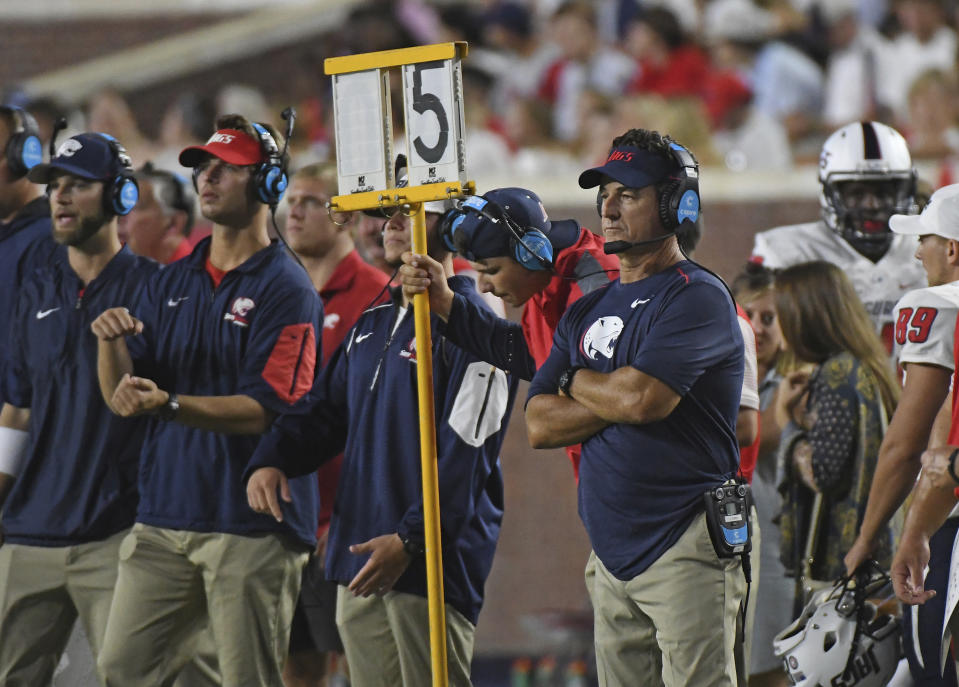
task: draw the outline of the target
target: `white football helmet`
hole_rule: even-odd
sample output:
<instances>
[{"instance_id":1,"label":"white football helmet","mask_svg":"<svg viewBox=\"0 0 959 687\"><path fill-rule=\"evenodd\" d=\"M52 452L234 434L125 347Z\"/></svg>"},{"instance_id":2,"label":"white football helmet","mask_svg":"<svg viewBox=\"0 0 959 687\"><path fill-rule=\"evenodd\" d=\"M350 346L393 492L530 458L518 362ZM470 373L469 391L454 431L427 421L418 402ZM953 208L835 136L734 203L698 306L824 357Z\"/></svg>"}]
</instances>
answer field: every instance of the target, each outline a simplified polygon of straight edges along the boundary
<instances>
[{"instance_id":1,"label":"white football helmet","mask_svg":"<svg viewBox=\"0 0 959 687\"><path fill-rule=\"evenodd\" d=\"M915 205L917 176L905 139L894 129L878 122L863 121L846 125L831 134L822 147L819 164L820 200L823 221L866 257L877 261L888 249L893 236L888 227L888 219L893 214L913 214L919 210Z\"/></svg>"},{"instance_id":2,"label":"white football helmet","mask_svg":"<svg viewBox=\"0 0 959 687\"><path fill-rule=\"evenodd\" d=\"M869 585L862 594L863 600L858 602L848 580L842 580L832 588L818 592L807 605L798 619L775 637L773 644L775 654L783 658L785 669L792 683L804 687L817 687L821 685L868 687L884 687L895 673L901 655L901 623L895 616L879 613L876 606L863 597L876 587Z\"/></svg>"}]
</instances>

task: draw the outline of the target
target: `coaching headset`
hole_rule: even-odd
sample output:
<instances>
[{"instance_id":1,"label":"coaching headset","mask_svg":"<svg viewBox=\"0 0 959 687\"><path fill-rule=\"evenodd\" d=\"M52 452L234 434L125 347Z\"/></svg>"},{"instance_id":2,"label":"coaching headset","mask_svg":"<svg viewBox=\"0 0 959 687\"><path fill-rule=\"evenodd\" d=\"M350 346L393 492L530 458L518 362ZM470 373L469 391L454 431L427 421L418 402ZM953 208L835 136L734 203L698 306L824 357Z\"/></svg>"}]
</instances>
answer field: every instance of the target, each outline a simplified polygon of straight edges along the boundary
<instances>
[{"instance_id":1,"label":"coaching headset","mask_svg":"<svg viewBox=\"0 0 959 687\"><path fill-rule=\"evenodd\" d=\"M7 143L4 152L11 175L13 179L19 179L26 175L31 168L42 162L42 145L39 135L39 129L36 121L30 113L18 107L12 106L0 106L0 111L9 113L15 124Z\"/></svg>"},{"instance_id":2,"label":"coaching headset","mask_svg":"<svg viewBox=\"0 0 959 687\"><path fill-rule=\"evenodd\" d=\"M549 230L549 222L546 218L539 198L524 189L516 188L505 188L491 191L483 196L473 196L459 203L456 209L450 211L443 218L440 233L448 250L459 253L469 260L476 260L475 256L469 248L478 229L487 221L508 231L510 255L524 268L531 271L553 270L553 247L546 234ZM533 226L540 216L545 216L539 226ZM524 214L528 220L519 221Z\"/></svg>"},{"instance_id":3,"label":"coaching headset","mask_svg":"<svg viewBox=\"0 0 959 687\"><path fill-rule=\"evenodd\" d=\"M267 159L257 165L252 175L252 184L257 198L262 202L272 207L276 206L282 198L288 185L288 178L283 160L286 149L281 153L274 138L266 128L260 123L252 122L252 127L256 132L264 155ZM293 116L287 116L292 110L288 109L283 111L283 117L288 120L288 127L286 141L288 147L293 125Z\"/></svg>"},{"instance_id":4,"label":"coaching headset","mask_svg":"<svg viewBox=\"0 0 959 687\"><path fill-rule=\"evenodd\" d=\"M662 224L667 233L655 238L637 242L616 241L607 243L604 249L607 253L621 252L633 247L657 242L675 235L683 241L688 234L696 230L696 223L700 215L699 176L699 167L695 159L687 149L679 144L671 141L669 145L670 154L678 169L676 176L670 175L656 184L662 185L658 192L658 213ZM596 205L597 212L602 218L602 185L597 192ZM602 172L605 166L595 169Z\"/></svg>"}]
</instances>

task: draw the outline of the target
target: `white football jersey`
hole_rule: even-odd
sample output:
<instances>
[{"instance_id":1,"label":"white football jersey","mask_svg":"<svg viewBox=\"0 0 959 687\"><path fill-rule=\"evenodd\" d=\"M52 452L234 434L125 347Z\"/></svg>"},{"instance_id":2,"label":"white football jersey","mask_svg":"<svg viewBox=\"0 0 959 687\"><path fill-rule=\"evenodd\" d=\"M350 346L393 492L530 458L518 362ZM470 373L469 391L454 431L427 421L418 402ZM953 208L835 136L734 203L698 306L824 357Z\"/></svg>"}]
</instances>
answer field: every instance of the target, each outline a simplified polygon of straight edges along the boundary
<instances>
[{"instance_id":1,"label":"white football jersey","mask_svg":"<svg viewBox=\"0 0 959 687\"><path fill-rule=\"evenodd\" d=\"M906 292L927 287L927 279L921 264L914 256L918 244L914 236L895 235L887 253L876 263L861 255L844 239L832 230L822 221L779 227L755 234L753 255L762 259L762 265L771 268L784 268L798 263L817 260L827 261L841 268L849 278L886 344L891 344L895 305Z\"/></svg>"},{"instance_id":2,"label":"white football jersey","mask_svg":"<svg viewBox=\"0 0 959 687\"><path fill-rule=\"evenodd\" d=\"M959 310L959 281L948 284L918 289L908 293L896 304L894 338L896 359L900 365L915 363L934 365L954 370L954 344L957 314Z\"/></svg>"}]
</instances>

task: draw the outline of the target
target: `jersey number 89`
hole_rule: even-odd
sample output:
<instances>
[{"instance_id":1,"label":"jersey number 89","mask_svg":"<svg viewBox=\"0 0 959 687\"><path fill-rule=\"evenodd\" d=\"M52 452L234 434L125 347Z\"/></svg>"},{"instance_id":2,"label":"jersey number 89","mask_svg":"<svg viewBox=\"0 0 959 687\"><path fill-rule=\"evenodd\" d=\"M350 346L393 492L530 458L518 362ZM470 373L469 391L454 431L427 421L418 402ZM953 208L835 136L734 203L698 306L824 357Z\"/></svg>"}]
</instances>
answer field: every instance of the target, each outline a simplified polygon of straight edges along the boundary
<instances>
[{"instance_id":1,"label":"jersey number 89","mask_svg":"<svg viewBox=\"0 0 959 687\"><path fill-rule=\"evenodd\" d=\"M924 343L927 339L932 325L938 313L938 309L926 307L915 308L902 308L898 316L895 329L895 340L900 345L904 345L907 341L911 343Z\"/></svg>"}]
</instances>

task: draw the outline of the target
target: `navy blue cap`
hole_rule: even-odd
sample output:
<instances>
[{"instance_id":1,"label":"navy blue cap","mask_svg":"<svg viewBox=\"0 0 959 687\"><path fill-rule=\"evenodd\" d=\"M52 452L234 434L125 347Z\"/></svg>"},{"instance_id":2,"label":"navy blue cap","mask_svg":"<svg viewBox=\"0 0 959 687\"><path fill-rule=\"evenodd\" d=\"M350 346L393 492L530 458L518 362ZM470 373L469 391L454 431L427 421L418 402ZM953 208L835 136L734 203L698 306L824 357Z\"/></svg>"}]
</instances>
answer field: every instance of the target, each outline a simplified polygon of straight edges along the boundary
<instances>
[{"instance_id":1,"label":"navy blue cap","mask_svg":"<svg viewBox=\"0 0 959 687\"><path fill-rule=\"evenodd\" d=\"M522 230L536 229L548 236L552 225L540 198L531 190L513 187L492 190L481 196L473 196L463 202L457 216L451 218L451 234L457 251L469 260L474 260L511 255L511 232L503 223L500 213L507 213L511 221Z\"/></svg>"},{"instance_id":2,"label":"navy blue cap","mask_svg":"<svg viewBox=\"0 0 959 687\"><path fill-rule=\"evenodd\" d=\"M580 187L586 189L600 186L603 182L603 178L607 177L622 184L626 187L639 189L662 181L678 171L676 161L652 152L630 146L621 146L613 149L602 166L592 168L582 172L578 180Z\"/></svg>"},{"instance_id":3,"label":"navy blue cap","mask_svg":"<svg viewBox=\"0 0 959 687\"><path fill-rule=\"evenodd\" d=\"M48 183L54 171L62 171L80 178L101 181L112 180L119 172L119 162L106 135L97 133L82 133L67 139L61 143L50 162L37 165L30 169L28 176L30 181L40 184Z\"/></svg>"}]
</instances>

